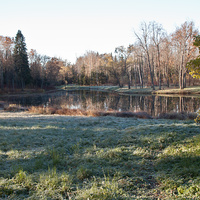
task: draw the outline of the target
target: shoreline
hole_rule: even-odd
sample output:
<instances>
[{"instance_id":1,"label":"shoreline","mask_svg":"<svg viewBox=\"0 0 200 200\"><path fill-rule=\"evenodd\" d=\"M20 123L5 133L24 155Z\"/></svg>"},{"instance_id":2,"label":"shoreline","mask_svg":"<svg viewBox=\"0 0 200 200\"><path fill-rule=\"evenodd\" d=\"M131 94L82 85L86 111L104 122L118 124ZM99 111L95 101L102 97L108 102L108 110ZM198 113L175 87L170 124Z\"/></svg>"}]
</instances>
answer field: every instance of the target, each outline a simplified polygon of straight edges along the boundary
<instances>
[{"instance_id":1,"label":"shoreline","mask_svg":"<svg viewBox=\"0 0 200 200\"><path fill-rule=\"evenodd\" d=\"M114 93L132 95L130 94L137 95L159 95L157 96L164 95L169 95L186 96L190 95L191 96L200 96L200 86L195 86L182 89L176 88L169 88L160 90L158 89L154 90L151 88L150 87L146 88L137 88L131 87L131 89L128 89L128 87L125 87L121 88L117 86L78 86L72 85L74 86L68 85L70 86L63 86L58 89L60 89L68 91L79 90L88 90L95 91L110 92Z\"/></svg>"},{"instance_id":2,"label":"shoreline","mask_svg":"<svg viewBox=\"0 0 200 200\"><path fill-rule=\"evenodd\" d=\"M189 87L182 89L176 88L178 87L164 88L160 90L159 90L157 86L155 90L154 91L151 87L139 88L132 87L129 90L127 86L121 88L118 86L89 86L69 85L64 85L66 86L61 86L54 88L56 89L48 90L32 90L26 89L23 91L17 92L10 92L0 93L0 97L15 96L24 96L41 95L45 95L45 94L57 92L62 91L73 91L80 90L99 91L104 92L115 93L125 95L150 95L165 96L167 95L172 96L176 95L177 96L191 96L191 97L195 96L200 97L200 86L195 86Z\"/></svg>"}]
</instances>

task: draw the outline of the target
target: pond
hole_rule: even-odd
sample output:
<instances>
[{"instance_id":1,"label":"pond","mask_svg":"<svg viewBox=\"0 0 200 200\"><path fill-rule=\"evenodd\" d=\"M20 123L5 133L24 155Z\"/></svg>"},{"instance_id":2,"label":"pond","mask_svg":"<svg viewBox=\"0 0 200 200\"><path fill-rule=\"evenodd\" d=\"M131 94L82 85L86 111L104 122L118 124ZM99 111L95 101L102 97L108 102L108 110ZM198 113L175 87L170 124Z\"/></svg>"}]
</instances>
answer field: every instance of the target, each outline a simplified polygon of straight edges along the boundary
<instances>
[{"instance_id":1,"label":"pond","mask_svg":"<svg viewBox=\"0 0 200 200\"><path fill-rule=\"evenodd\" d=\"M32 95L18 96L0 97L0 101L5 101L11 104L15 104L27 107L28 106L37 106L41 105L44 106L63 106L72 109L79 109L90 110L88 109L94 110L109 111L107 110L122 111L131 111L133 112L144 111L153 116L157 116L161 113L178 112L196 112L200 107L200 97L192 97L186 96L182 97L168 96L140 95L120 95L115 93L111 93L96 91L81 90L79 91L60 91L52 93Z\"/></svg>"}]
</instances>

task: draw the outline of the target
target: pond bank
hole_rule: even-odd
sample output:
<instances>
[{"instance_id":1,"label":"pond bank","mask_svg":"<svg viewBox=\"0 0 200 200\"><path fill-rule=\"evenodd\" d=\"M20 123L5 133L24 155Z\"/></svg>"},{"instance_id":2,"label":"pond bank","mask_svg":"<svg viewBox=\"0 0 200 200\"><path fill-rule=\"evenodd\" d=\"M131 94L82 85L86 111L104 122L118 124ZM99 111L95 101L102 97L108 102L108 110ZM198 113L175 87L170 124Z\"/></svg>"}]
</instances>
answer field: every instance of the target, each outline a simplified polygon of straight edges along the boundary
<instances>
[{"instance_id":1,"label":"pond bank","mask_svg":"<svg viewBox=\"0 0 200 200\"><path fill-rule=\"evenodd\" d=\"M155 95L169 95L167 94L174 95L199 95L200 97L200 86L195 86L182 89L177 88L173 87L169 88L163 87L160 91L157 86L155 90L154 91L151 87L145 88L139 88L131 87L131 89L128 89L128 87L125 87L121 88L117 86L80 86L72 85L74 86L68 85L70 86L63 86L58 89L60 89L69 90L67 91L74 90L89 90L100 91L116 93L123 94L135 94L150 95L154 94Z\"/></svg>"},{"instance_id":2,"label":"pond bank","mask_svg":"<svg viewBox=\"0 0 200 200\"><path fill-rule=\"evenodd\" d=\"M91 110L71 109L67 108L55 107L42 107L40 106L36 107L32 106L32 107L28 109L28 112L32 114L44 114L44 115L48 114L52 115L56 114L57 115L74 116L78 116L97 117L106 117L108 116L126 118L133 118L138 119L136 118L145 119L168 119L187 120L193 120L197 117L197 113L187 112L182 112L178 113L176 112L164 113L160 113L160 115L156 117L152 116L146 112L141 112L121 111L109 111ZM10 110L7 111L13 110L12 107ZM23 110L18 110L21 111Z\"/></svg>"}]
</instances>

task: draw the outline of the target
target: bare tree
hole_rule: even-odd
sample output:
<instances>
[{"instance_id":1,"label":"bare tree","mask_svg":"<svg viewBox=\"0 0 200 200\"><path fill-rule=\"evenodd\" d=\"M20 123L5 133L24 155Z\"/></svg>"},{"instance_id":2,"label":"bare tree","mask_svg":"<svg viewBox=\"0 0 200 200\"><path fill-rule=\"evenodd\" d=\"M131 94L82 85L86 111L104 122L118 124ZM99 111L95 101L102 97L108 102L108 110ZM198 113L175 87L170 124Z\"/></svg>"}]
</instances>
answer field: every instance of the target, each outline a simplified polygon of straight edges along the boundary
<instances>
[{"instance_id":1,"label":"bare tree","mask_svg":"<svg viewBox=\"0 0 200 200\"><path fill-rule=\"evenodd\" d=\"M166 34L166 33L163 28L162 25L155 22L153 22L151 23L152 31L152 39L153 43L155 46L157 54L157 66L159 73L159 89L161 89L161 46L164 41Z\"/></svg>"},{"instance_id":2,"label":"bare tree","mask_svg":"<svg viewBox=\"0 0 200 200\"><path fill-rule=\"evenodd\" d=\"M140 46L144 51L146 55L148 63L148 65L150 73L151 82L153 90L155 90L154 83L154 72L153 68L151 64L150 52L151 38L152 28L151 30L151 26L150 22L148 25L146 22L145 22L141 23L140 31L142 32L140 34L135 32L134 32L138 42Z\"/></svg>"},{"instance_id":3,"label":"bare tree","mask_svg":"<svg viewBox=\"0 0 200 200\"><path fill-rule=\"evenodd\" d=\"M186 21L186 22L181 25L181 26L176 28L176 30L172 35L172 40L175 48L179 66L179 85L180 89L182 89L186 87L186 66L189 61L192 57L196 50L196 47L193 46L193 42L194 36L196 36L198 34L198 30L195 28L194 24L195 23L191 21L191 22Z\"/></svg>"}]
</instances>

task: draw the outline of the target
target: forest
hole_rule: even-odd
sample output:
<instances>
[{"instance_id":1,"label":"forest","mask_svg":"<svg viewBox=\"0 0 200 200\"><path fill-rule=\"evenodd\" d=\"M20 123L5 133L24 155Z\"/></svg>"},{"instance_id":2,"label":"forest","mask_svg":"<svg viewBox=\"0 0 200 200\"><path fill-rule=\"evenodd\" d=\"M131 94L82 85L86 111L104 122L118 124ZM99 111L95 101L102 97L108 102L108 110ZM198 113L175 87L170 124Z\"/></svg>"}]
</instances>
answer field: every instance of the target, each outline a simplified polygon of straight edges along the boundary
<instances>
[{"instance_id":1,"label":"forest","mask_svg":"<svg viewBox=\"0 0 200 200\"><path fill-rule=\"evenodd\" d=\"M98 52L88 51L83 55L77 58L75 63L71 63L67 60L55 57L50 57L46 55L40 55L35 49L27 50L24 36L20 30L17 33L15 38L7 36L0 36L0 80L1 90L11 90L29 88L41 89L52 88L55 86L67 84L92 85L117 85L121 87L125 86L138 88L149 87L155 88L158 85L160 90L164 87L176 86L182 89L188 86L200 84L199 79L194 79L190 74L187 64L198 57L199 53L197 46L194 46L195 38L200 34L193 21L186 21L172 33L168 34L160 23L154 22L142 22L138 31L132 31L135 38L135 42L127 47L123 46L116 47L114 53L109 53L99 54Z\"/></svg>"}]
</instances>

